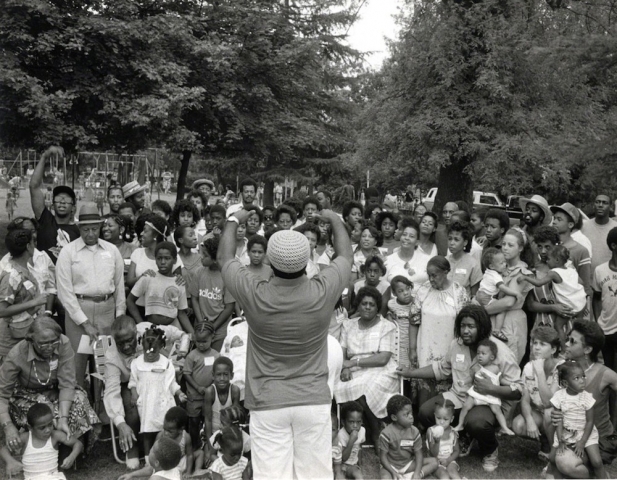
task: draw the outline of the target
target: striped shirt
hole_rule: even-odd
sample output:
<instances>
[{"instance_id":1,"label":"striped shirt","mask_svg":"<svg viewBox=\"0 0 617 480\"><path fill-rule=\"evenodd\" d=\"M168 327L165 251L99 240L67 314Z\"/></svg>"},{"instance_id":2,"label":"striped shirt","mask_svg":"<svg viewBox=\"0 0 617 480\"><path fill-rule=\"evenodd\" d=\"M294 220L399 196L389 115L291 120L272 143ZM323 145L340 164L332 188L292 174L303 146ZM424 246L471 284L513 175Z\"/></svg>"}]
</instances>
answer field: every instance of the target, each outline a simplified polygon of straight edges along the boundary
<instances>
[{"instance_id":1,"label":"striped shirt","mask_svg":"<svg viewBox=\"0 0 617 480\"><path fill-rule=\"evenodd\" d=\"M222 457L218 457L213 463L210 468L211 471L220 474L223 478L223 480L242 480L242 475L248 464L248 459L242 456L237 463L233 465L229 466L224 462Z\"/></svg>"}]
</instances>

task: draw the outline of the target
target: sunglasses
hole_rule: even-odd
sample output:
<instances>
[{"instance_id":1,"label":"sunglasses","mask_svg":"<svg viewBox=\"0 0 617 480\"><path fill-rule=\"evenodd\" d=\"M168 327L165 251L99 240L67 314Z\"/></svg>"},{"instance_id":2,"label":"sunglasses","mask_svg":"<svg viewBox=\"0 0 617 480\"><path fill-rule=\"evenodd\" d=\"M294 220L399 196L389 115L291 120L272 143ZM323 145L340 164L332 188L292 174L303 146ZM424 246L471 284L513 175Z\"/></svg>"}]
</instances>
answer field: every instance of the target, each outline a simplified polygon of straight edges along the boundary
<instances>
[{"instance_id":1,"label":"sunglasses","mask_svg":"<svg viewBox=\"0 0 617 480\"><path fill-rule=\"evenodd\" d=\"M271 220L275 217L272 215L264 215L264 220Z\"/></svg>"}]
</instances>

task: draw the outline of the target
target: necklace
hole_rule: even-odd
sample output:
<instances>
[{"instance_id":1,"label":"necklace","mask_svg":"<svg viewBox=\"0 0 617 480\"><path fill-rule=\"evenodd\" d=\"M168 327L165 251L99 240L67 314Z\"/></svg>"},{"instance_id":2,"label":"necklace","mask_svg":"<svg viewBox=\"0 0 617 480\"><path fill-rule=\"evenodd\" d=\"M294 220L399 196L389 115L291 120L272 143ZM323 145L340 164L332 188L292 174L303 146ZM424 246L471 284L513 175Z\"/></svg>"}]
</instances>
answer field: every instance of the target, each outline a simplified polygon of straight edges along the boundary
<instances>
[{"instance_id":1,"label":"necklace","mask_svg":"<svg viewBox=\"0 0 617 480\"><path fill-rule=\"evenodd\" d=\"M595 364L595 362L592 362L584 371L584 373L587 373Z\"/></svg>"},{"instance_id":2,"label":"necklace","mask_svg":"<svg viewBox=\"0 0 617 480\"><path fill-rule=\"evenodd\" d=\"M46 386L49 384L51 377L51 372L52 374L50 362L48 362L50 369L49 367L49 372L47 380L43 383L40 379L38 375L36 366L36 362L33 362L34 376L35 374L36 379L40 385Z\"/></svg>"}]
</instances>

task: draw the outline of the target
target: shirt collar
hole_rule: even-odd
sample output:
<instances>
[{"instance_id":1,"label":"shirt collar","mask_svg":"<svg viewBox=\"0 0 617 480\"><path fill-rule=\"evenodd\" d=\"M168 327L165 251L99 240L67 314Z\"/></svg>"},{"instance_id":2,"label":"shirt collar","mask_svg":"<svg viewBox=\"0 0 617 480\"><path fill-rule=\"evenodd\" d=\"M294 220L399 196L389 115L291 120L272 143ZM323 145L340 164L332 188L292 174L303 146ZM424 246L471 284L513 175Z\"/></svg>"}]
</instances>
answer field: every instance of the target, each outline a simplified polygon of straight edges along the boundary
<instances>
[{"instance_id":1,"label":"shirt collar","mask_svg":"<svg viewBox=\"0 0 617 480\"><path fill-rule=\"evenodd\" d=\"M76 248L78 251L88 247L85 243L81 237L80 237L75 240L76 246ZM100 239L97 239L97 243L95 246L102 248L102 246L100 242Z\"/></svg>"}]
</instances>

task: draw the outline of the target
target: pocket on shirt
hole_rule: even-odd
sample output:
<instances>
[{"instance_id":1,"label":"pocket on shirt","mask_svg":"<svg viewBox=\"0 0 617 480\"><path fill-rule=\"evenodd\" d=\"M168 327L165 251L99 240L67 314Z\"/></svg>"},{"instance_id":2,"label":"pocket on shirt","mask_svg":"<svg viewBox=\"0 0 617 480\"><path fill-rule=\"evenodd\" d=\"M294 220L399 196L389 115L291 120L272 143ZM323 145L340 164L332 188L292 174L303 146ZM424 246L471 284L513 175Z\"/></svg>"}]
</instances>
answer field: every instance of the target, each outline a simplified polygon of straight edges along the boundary
<instances>
[{"instance_id":1,"label":"pocket on shirt","mask_svg":"<svg viewBox=\"0 0 617 480\"><path fill-rule=\"evenodd\" d=\"M470 369L470 365L466 362L452 362L453 378L453 382L457 382L456 388L460 391L461 390L465 391L469 389L473 384L473 378Z\"/></svg>"}]
</instances>

